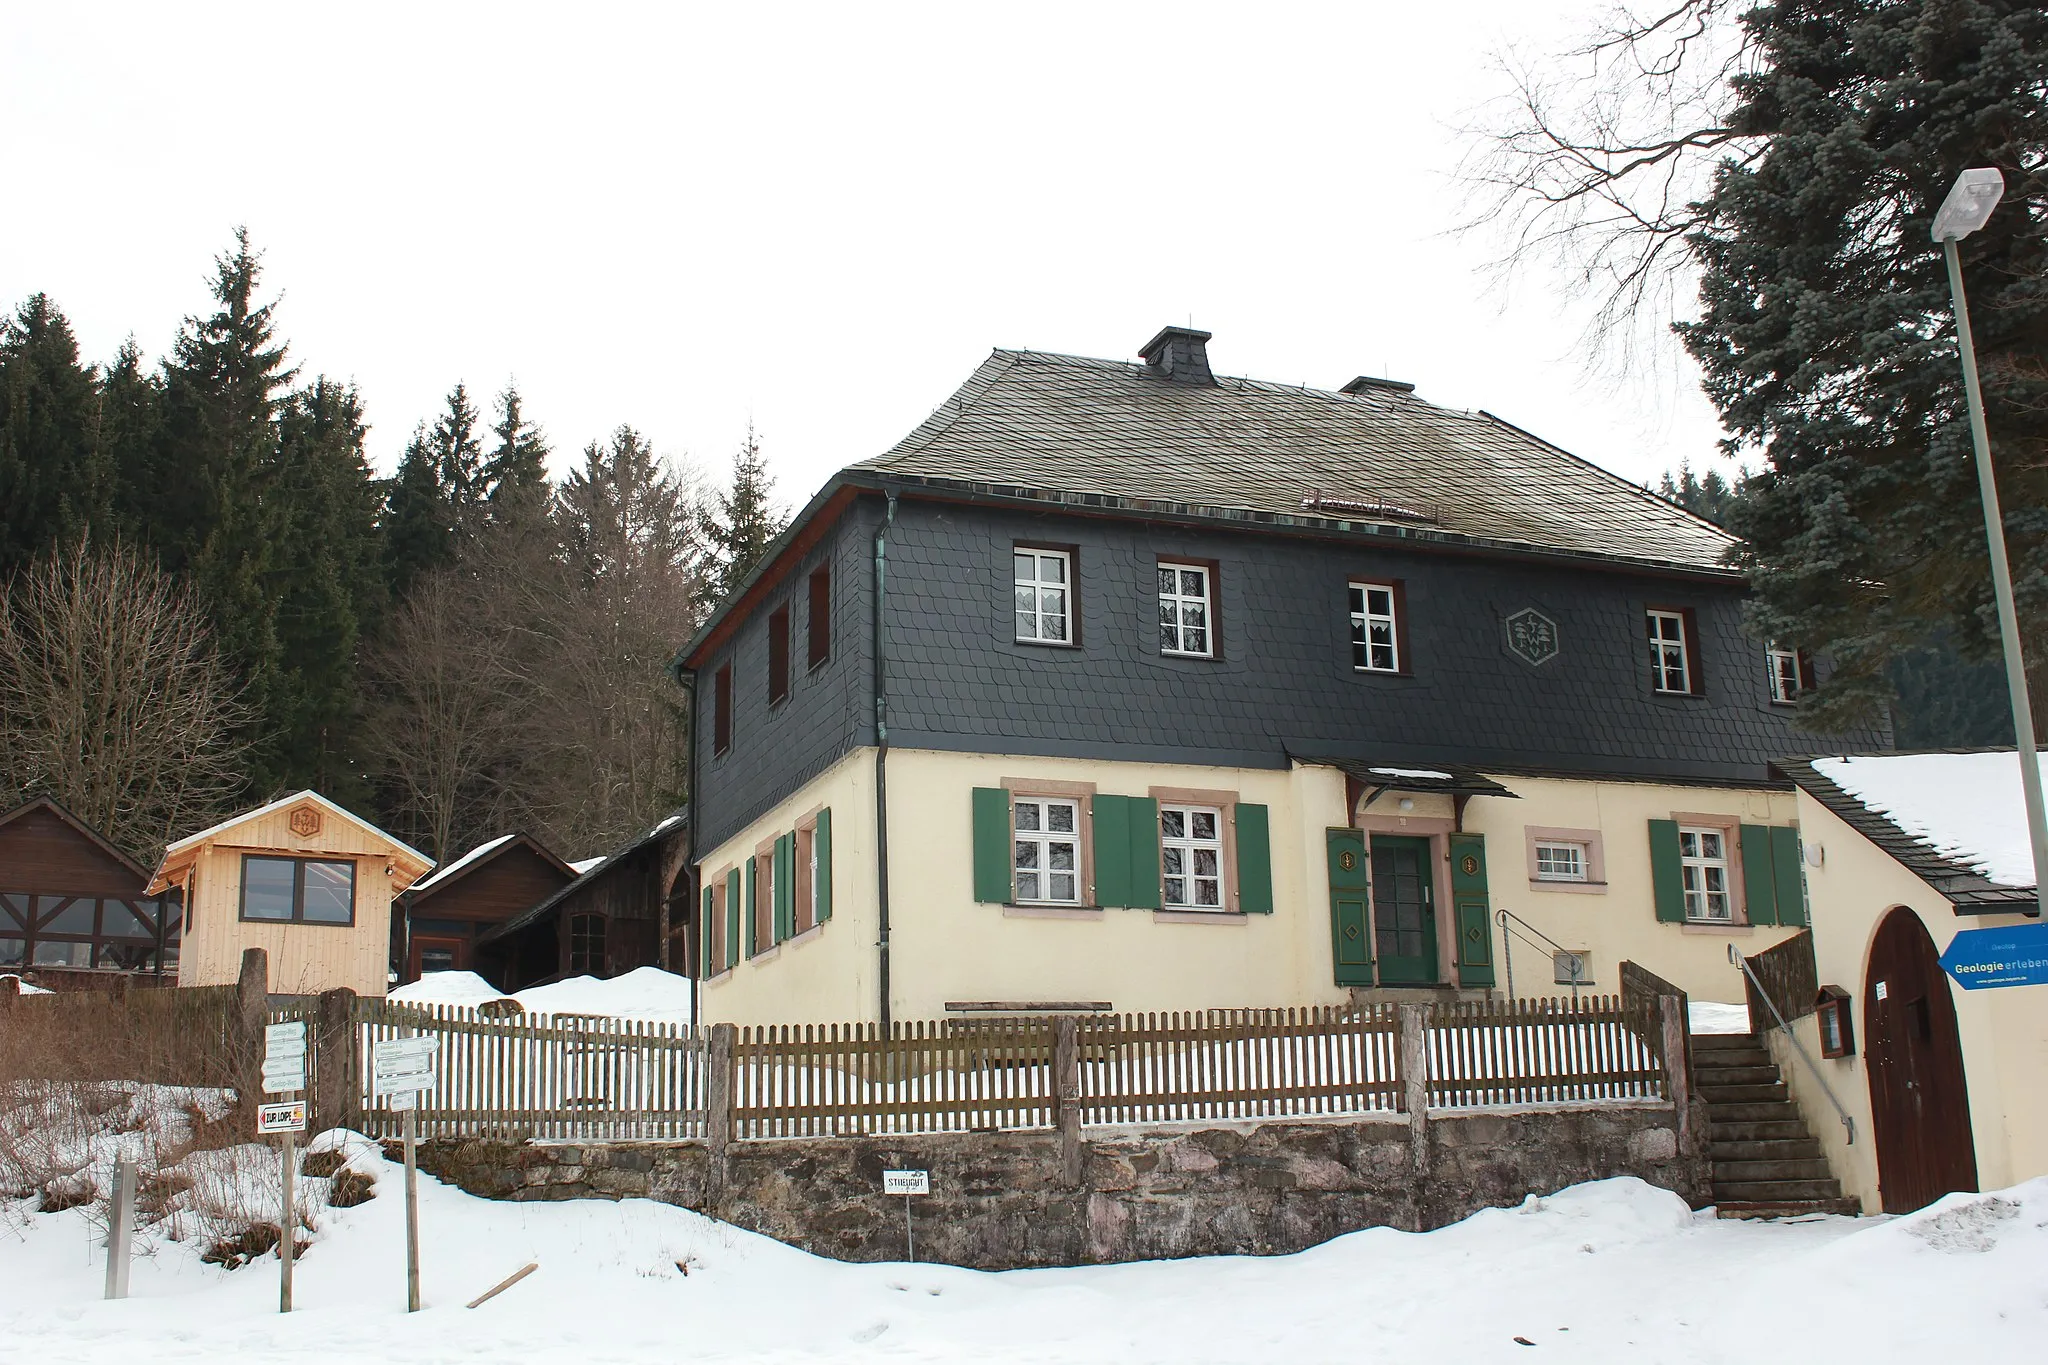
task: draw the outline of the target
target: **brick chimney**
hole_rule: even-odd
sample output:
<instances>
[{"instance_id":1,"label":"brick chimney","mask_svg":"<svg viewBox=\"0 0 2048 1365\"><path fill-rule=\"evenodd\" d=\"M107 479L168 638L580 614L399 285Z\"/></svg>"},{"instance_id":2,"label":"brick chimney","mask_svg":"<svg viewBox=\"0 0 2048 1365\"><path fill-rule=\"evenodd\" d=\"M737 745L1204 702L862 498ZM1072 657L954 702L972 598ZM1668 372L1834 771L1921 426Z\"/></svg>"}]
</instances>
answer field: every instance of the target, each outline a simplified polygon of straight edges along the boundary
<instances>
[{"instance_id":1,"label":"brick chimney","mask_svg":"<svg viewBox=\"0 0 2048 1365\"><path fill-rule=\"evenodd\" d=\"M1194 385L1216 385L1206 354L1206 343L1211 339L1212 333L1184 327L1167 326L1141 348L1140 355L1149 371L1172 382Z\"/></svg>"}]
</instances>

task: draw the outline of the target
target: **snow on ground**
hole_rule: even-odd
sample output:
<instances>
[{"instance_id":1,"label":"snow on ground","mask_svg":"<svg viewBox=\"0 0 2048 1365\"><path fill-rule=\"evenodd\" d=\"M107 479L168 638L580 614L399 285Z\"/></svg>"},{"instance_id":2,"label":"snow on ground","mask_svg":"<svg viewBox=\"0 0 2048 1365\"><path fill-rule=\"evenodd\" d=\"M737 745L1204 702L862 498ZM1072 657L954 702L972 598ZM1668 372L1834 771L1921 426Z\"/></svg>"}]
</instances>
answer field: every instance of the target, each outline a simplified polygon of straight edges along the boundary
<instances>
[{"instance_id":1,"label":"snow on ground","mask_svg":"<svg viewBox=\"0 0 2048 1365\"><path fill-rule=\"evenodd\" d=\"M690 980L654 967L643 967L607 980L582 975L513 994L528 1014L588 1014L686 1025L690 1021ZM457 1005L471 1008L504 995L472 971L437 972L391 991L388 998L396 1003Z\"/></svg>"},{"instance_id":2,"label":"snow on ground","mask_svg":"<svg viewBox=\"0 0 2048 1365\"><path fill-rule=\"evenodd\" d=\"M1585 1185L1423 1235L1371 1229L1295 1255L987 1274L940 1266L832 1263L683 1210L649 1202L489 1203L421 1176L423 1313L405 1314L401 1177L369 1144L351 1138L351 1165L375 1178L378 1197L356 1208L319 1210L312 1243L297 1265L295 1314L278 1316L276 1261L265 1258L232 1272L199 1263L197 1245L143 1239L128 1302L100 1302L104 1255L82 1210L25 1217L20 1235L0 1234L0 1357L72 1365L128 1365L132 1361L474 1362L561 1365L745 1361L1065 1363L1518 1361L1749 1363L1759 1356L1891 1362L1938 1356L1987 1365L2037 1360L2048 1325L2048 1178L1996 1195L1956 1195L1910 1218L1751 1224L1693 1214L1674 1196L1630 1178ZM540 1270L477 1311L461 1306L531 1260Z\"/></svg>"},{"instance_id":3,"label":"snow on ground","mask_svg":"<svg viewBox=\"0 0 2048 1365\"><path fill-rule=\"evenodd\" d=\"M9 980L15 981L19 994L24 995L51 994L48 990L31 984L14 973L0 974L0 981Z\"/></svg>"},{"instance_id":4,"label":"snow on ground","mask_svg":"<svg viewBox=\"0 0 2048 1365\"><path fill-rule=\"evenodd\" d=\"M1918 754L1816 759L1812 767L1865 805L1879 811L1904 830L1927 841L1945 856L1975 868L1996 884L2031 888L2035 881L2018 758L2015 751L1954 754Z\"/></svg>"},{"instance_id":5,"label":"snow on ground","mask_svg":"<svg viewBox=\"0 0 2048 1365\"><path fill-rule=\"evenodd\" d=\"M1751 1032L1747 1003L1733 1004L1694 1000L1688 1000L1689 1030L1692 1034L1741 1034Z\"/></svg>"}]
</instances>

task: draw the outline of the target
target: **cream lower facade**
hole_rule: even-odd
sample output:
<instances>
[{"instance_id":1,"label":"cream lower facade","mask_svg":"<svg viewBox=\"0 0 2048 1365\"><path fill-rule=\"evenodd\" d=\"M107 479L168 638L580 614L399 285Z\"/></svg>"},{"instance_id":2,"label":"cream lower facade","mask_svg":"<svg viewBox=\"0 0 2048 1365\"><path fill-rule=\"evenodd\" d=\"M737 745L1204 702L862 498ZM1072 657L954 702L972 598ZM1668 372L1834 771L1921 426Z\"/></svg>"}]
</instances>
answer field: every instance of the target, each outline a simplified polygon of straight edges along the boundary
<instances>
[{"instance_id":1,"label":"cream lower facade","mask_svg":"<svg viewBox=\"0 0 2048 1365\"><path fill-rule=\"evenodd\" d=\"M1795 928L1669 924L1654 917L1649 821L1680 819L1734 829L1745 824L1792 825L1797 805L1791 791L1506 776L1497 779L1518 796L1471 796L1460 815L1451 795L1387 787L1353 813L1343 771L1309 763L1282 769L1211 768L897 749L888 754L890 1017L899 1020L958 1018L1030 1008L1086 1006L1124 1012L1335 1005L1351 998L1336 976L1328 833L1334 827L1427 840L1435 881L1437 980L1457 985L1448 838L1456 829L1484 836L1491 981L1475 988L1505 995L1511 960L1516 995L1563 995L1549 950L1530 938L1502 941L1502 907L1587 961L1587 991L1618 993L1618 963L1631 958L1702 1000L1742 1000L1738 974L1725 955L1731 940L1749 954L1784 940ZM975 899L973 791L998 788L1069 794L1085 806L1093 794L1252 803L1267 809L1271 913L1019 905ZM875 749L857 749L702 858L700 886L715 886L821 809L831 810L831 919L712 975L701 990L704 1021L746 1024L870 1021L880 1018L881 940L875 831ZM1531 840L1568 834L1588 849L1590 877L1568 887L1536 877ZM1741 917L1739 856L1735 915Z\"/></svg>"},{"instance_id":2,"label":"cream lower facade","mask_svg":"<svg viewBox=\"0 0 2048 1365\"><path fill-rule=\"evenodd\" d=\"M1860 1200L1866 1213L1882 1211L1879 1157L1865 1049L1866 970L1879 925L1896 906L1917 915L1939 952L1962 930L2027 923L2019 914L1958 915L1948 900L1810 795L1799 793L1799 817L1809 853L1808 880L1818 981L1843 988L1850 996L1857 1051L1843 1058L1823 1058L1816 1015L1793 1022L1804 1059L1774 1029L1769 1036L1784 1077L1847 1196ZM1979 1189L1995 1190L2048 1174L2048 986L1964 990L1943 978L1954 1006L1961 1044ZM1836 1100L1855 1122L1854 1142L1835 1114Z\"/></svg>"}]
</instances>

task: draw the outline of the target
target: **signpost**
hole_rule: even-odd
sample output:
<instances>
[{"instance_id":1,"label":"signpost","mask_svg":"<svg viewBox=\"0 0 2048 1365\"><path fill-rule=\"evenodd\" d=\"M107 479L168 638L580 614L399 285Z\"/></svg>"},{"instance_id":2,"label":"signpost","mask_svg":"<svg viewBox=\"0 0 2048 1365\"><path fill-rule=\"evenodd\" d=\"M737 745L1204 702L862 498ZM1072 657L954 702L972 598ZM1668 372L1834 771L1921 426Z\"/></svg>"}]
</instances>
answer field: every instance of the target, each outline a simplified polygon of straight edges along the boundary
<instances>
[{"instance_id":1,"label":"signpost","mask_svg":"<svg viewBox=\"0 0 2048 1365\"><path fill-rule=\"evenodd\" d=\"M908 1262L915 1262L914 1239L911 1217L911 1197L930 1194L929 1172L925 1170L884 1170L883 1175L883 1191L885 1195L900 1195L904 1197L907 1258Z\"/></svg>"},{"instance_id":2,"label":"signpost","mask_svg":"<svg viewBox=\"0 0 2048 1365\"><path fill-rule=\"evenodd\" d=\"M418 1094L433 1089L436 1083L436 1058L440 1040L431 1036L410 1036L380 1041L373 1052L372 1094L390 1098L390 1109L403 1111L404 1173L406 1207L408 1312L420 1309L416 1147Z\"/></svg>"},{"instance_id":3,"label":"signpost","mask_svg":"<svg viewBox=\"0 0 2048 1365\"><path fill-rule=\"evenodd\" d=\"M2048 984L2048 922L2037 921L2024 924L1963 930L1957 933L1940 959L1940 965L1966 990Z\"/></svg>"},{"instance_id":4,"label":"signpost","mask_svg":"<svg viewBox=\"0 0 2048 1365\"><path fill-rule=\"evenodd\" d=\"M296 1217L295 1200L295 1135L307 1127L304 1098L285 1103L258 1106L258 1135L281 1134L281 1202L279 1251L280 1265L280 1313L292 1312ZM265 1051L262 1067L262 1086L268 1094L304 1093L306 1086L306 1025L302 1020L269 1024L265 1031Z\"/></svg>"}]
</instances>

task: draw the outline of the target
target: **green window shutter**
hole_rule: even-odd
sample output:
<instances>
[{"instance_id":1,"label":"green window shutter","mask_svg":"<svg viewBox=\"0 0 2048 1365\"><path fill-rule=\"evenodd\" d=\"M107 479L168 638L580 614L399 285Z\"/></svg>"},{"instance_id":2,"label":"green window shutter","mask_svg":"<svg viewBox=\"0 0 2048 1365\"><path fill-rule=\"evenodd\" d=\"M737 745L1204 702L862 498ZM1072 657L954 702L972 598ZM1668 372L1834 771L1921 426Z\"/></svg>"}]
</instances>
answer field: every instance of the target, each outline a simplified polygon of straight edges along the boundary
<instances>
[{"instance_id":1,"label":"green window shutter","mask_svg":"<svg viewBox=\"0 0 2048 1365\"><path fill-rule=\"evenodd\" d=\"M750 957L759 954L765 946L759 942L759 916L758 858L748 857L745 866L745 932L747 939L746 954Z\"/></svg>"},{"instance_id":2,"label":"green window shutter","mask_svg":"<svg viewBox=\"0 0 2048 1365\"><path fill-rule=\"evenodd\" d=\"M816 921L821 924L831 918L832 896L831 814L829 808L818 813L814 834L813 851L815 866L813 874L816 914Z\"/></svg>"},{"instance_id":3,"label":"green window shutter","mask_svg":"<svg viewBox=\"0 0 2048 1365\"><path fill-rule=\"evenodd\" d=\"M1803 928L1809 921L1805 904L1805 890L1801 858L1800 832L1796 827L1773 827L1770 831L1772 858L1779 924Z\"/></svg>"},{"instance_id":4,"label":"green window shutter","mask_svg":"<svg viewBox=\"0 0 2048 1365\"><path fill-rule=\"evenodd\" d=\"M1743 864L1744 899L1748 922L1753 925L1770 926L1780 923L1776 897L1776 880L1773 865L1771 831L1768 827L1744 824L1739 829L1740 847Z\"/></svg>"},{"instance_id":5,"label":"green window shutter","mask_svg":"<svg viewBox=\"0 0 2048 1365\"><path fill-rule=\"evenodd\" d=\"M1010 796L1003 788L974 788L972 795L972 824L973 892L976 902L1006 904L1013 899L1013 857Z\"/></svg>"},{"instance_id":6,"label":"green window shutter","mask_svg":"<svg viewBox=\"0 0 2048 1365\"><path fill-rule=\"evenodd\" d=\"M1160 825L1157 799L1149 797L1128 797L1126 801L1129 852L1128 897L1125 903L1133 908L1160 909L1162 904Z\"/></svg>"},{"instance_id":7,"label":"green window shutter","mask_svg":"<svg viewBox=\"0 0 2048 1365\"><path fill-rule=\"evenodd\" d=\"M794 932L794 834L782 834L775 842L773 857L773 915L775 940L779 942L792 937Z\"/></svg>"},{"instance_id":8,"label":"green window shutter","mask_svg":"<svg viewBox=\"0 0 2048 1365\"><path fill-rule=\"evenodd\" d=\"M1447 837L1447 849L1450 859L1455 932L1457 937L1455 958L1461 987L1493 986L1495 980L1491 954L1491 918L1484 835L1455 832Z\"/></svg>"},{"instance_id":9,"label":"green window shutter","mask_svg":"<svg viewBox=\"0 0 2048 1365\"><path fill-rule=\"evenodd\" d=\"M1097 794L1090 800L1094 883L1093 905L1119 907L1133 905L1131 884L1133 823L1129 807L1133 799L1125 796Z\"/></svg>"},{"instance_id":10,"label":"green window shutter","mask_svg":"<svg viewBox=\"0 0 2048 1365\"><path fill-rule=\"evenodd\" d=\"M1669 820L1650 820L1648 824L1655 917L1660 922L1684 923L1685 909L1677 823Z\"/></svg>"},{"instance_id":11,"label":"green window shutter","mask_svg":"<svg viewBox=\"0 0 2048 1365\"><path fill-rule=\"evenodd\" d=\"M711 960L714 941L712 918L715 907L715 892L707 885L702 892L702 913L700 919L700 975L707 979L719 969Z\"/></svg>"},{"instance_id":12,"label":"green window shutter","mask_svg":"<svg viewBox=\"0 0 2048 1365\"><path fill-rule=\"evenodd\" d=\"M1261 804L1240 803L1235 806L1235 827L1239 910L1243 913L1270 914L1274 911L1268 806ZM1157 844L1153 845L1156 859Z\"/></svg>"},{"instance_id":13,"label":"green window shutter","mask_svg":"<svg viewBox=\"0 0 2048 1365\"><path fill-rule=\"evenodd\" d=\"M739 869L730 870L727 876L726 909L727 927L725 937L724 967L731 968L739 961L740 938L742 919L741 880Z\"/></svg>"}]
</instances>

